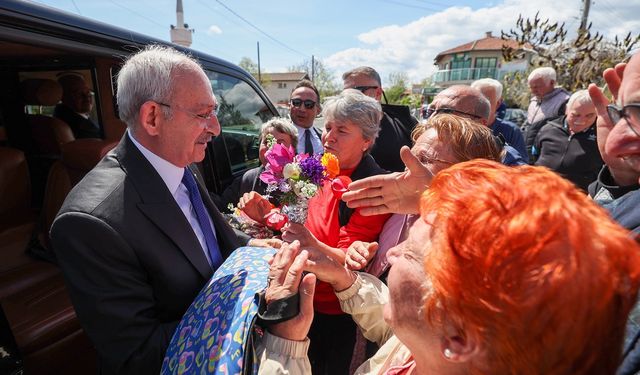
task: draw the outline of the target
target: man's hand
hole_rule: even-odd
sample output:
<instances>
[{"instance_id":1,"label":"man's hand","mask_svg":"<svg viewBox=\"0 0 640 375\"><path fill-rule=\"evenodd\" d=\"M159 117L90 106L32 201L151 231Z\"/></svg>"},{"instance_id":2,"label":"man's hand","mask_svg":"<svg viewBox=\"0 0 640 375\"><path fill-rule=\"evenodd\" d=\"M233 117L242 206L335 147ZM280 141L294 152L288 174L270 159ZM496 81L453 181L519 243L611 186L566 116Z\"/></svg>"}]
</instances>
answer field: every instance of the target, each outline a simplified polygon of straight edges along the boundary
<instances>
[{"instance_id":1,"label":"man's hand","mask_svg":"<svg viewBox=\"0 0 640 375\"><path fill-rule=\"evenodd\" d=\"M606 107L610 104L609 100L604 94L601 89L594 84L590 84L588 88L589 93L597 113L597 138L598 146L602 159L608 167L611 175L616 183L621 186L631 185L637 181L637 172L630 168L625 162L618 158L610 156L606 151L605 147L608 136L614 125L609 118ZM613 103L617 100L622 78L626 67L626 63L621 63L612 68L608 68L603 72L603 76L613 97Z\"/></svg>"},{"instance_id":2,"label":"man's hand","mask_svg":"<svg viewBox=\"0 0 640 375\"><path fill-rule=\"evenodd\" d=\"M245 213L249 217L258 223L265 224L265 216L275 208L275 206L257 192L253 191L243 194L238 203L237 207Z\"/></svg>"},{"instance_id":3,"label":"man's hand","mask_svg":"<svg viewBox=\"0 0 640 375\"><path fill-rule=\"evenodd\" d=\"M360 241L354 241L347 250L346 255L345 264L348 269L353 270L360 270L364 268L374 256L378 248L378 242L373 242L369 243Z\"/></svg>"},{"instance_id":4,"label":"man's hand","mask_svg":"<svg viewBox=\"0 0 640 375\"><path fill-rule=\"evenodd\" d=\"M269 273L269 284L266 290L265 297L267 304L275 300L286 298L300 292L300 311L297 316L289 320L270 326L268 329L273 335L290 340L301 341L305 339L313 319L313 298L315 290L316 276L312 274L308 274L302 277L302 272L308 258L307 250L300 251L300 245L297 241L290 244L284 243L271 261Z\"/></svg>"},{"instance_id":5,"label":"man's hand","mask_svg":"<svg viewBox=\"0 0 640 375\"><path fill-rule=\"evenodd\" d=\"M373 176L349 184L349 191L342 196L342 200L351 208L361 208L362 215L373 215L391 213L419 213L419 206L420 196L433 180L433 173L415 157L407 146L403 146L399 153L407 168L404 172Z\"/></svg>"}]
</instances>

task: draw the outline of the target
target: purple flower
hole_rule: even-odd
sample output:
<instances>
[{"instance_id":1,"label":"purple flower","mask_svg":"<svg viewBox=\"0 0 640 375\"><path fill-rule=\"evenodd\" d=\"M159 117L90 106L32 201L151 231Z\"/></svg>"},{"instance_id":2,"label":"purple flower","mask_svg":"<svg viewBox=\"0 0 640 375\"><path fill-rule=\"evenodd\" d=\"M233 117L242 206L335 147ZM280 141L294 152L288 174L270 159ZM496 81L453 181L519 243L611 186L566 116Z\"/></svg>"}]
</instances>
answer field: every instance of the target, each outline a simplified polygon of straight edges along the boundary
<instances>
[{"instance_id":1,"label":"purple flower","mask_svg":"<svg viewBox=\"0 0 640 375\"><path fill-rule=\"evenodd\" d=\"M314 155L313 157L308 157L301 161L300 162L300 166L302 173L308 180L317 185L321 185L321 184L325 178L324 174L325 168L322 164L318 156Z\"/></svg>"}]
</instances>

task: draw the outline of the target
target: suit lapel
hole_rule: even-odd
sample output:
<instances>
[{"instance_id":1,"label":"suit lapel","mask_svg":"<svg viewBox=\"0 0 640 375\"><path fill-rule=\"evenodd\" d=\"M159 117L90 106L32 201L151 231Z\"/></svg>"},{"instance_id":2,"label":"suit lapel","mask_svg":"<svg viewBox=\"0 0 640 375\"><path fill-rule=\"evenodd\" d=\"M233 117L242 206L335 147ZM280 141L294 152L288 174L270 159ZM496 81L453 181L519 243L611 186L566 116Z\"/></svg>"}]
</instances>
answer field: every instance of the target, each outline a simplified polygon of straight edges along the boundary
<instances>
[{"instance_id":1,"label":"suit lapel","mask_svg":"<svg viewBox=\"0 0 640 375\"><path fill-rule=\"evenodd\" d=\"M179 249L204 278L208 278L212 275L212 271L200 244L194 232L174 198L169 191L161 177L128 137L126 132L122 140L113 152L136 189L139 193L140 201L137 205L138 209L166 235Z\"/></svg>"}]
</instances>

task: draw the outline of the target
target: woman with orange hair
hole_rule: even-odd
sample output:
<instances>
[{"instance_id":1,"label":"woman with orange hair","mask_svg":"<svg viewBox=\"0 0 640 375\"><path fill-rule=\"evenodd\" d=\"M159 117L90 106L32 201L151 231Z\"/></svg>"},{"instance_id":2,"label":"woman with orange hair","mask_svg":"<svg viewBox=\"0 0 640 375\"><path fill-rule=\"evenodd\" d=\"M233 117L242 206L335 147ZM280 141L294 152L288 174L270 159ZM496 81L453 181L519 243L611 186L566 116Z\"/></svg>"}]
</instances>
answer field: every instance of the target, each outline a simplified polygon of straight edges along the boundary
<instances>
[{"instance_id":1,"label":"woman with orange hair","mask_svg":"<svg viewBox=\"0 0 640 375\"><path fill-rule=\"evenodd\" d=\"M614 374L620 358L626 318L635 301L640 281L640 247L598 207L569 182L545 169L527 166L512 168L488 160L474 160L452 166L438 173L421 199L421 217L410 230L408 240L391 249L387 255L391 265L387 288L372 275L350 271L327 258L300 249L297 243L283 246L272 262L267 298L268 303L300 291L300 314L293 319L270 326L260 343L261 373L305 374L310 372L305 354L306 335L313 313L311 304L316 276L332 285L344 311L350 313L368 338L383 344L378 353L357 370L358 374ZM303 269L313 272L302 277Z\"/></svg>"}]
</instances>

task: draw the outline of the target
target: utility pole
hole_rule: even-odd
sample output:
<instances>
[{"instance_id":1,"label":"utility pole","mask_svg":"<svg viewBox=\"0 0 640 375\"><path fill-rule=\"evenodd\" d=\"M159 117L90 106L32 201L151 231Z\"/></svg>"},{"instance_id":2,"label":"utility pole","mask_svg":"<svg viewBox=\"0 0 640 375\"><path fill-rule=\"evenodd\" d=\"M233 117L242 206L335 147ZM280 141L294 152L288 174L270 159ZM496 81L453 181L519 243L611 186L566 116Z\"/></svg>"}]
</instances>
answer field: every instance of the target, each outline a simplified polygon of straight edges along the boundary
<instances>
[{"instance_id":1,"label":"utility pole","mask_svg":"<svg viewBox=\"0 0 640 375\"><path fill-rule=\"evenodd\" d=\"M314 55L312 55L311 64L311 81L315 83L314 79L315 73L315 60Z\"/></svg>"},{"instance_id":2,"label":"utility pole","mask_svg":"<svg viewBox=\"0 0 640 375\"><path fill-rule=\"evenodd\" d=\"M261 85L262 85L261 74L260 55L260 52L259 41L257 43L257 56L258 74L258 80Z\"/></svg>"},{"instance_id":3,"label":"utility pole","mask_svg":"<svg viewBox=\"0 0 640 375\"><path fill-rule=\"evenodd\" d=\"M591 0L583 0L583 8L582 13L581 22L579 30L579 33L585 32L587 28L588 22L588 15L589 13Z\"/></svg>"}]
</instances>

